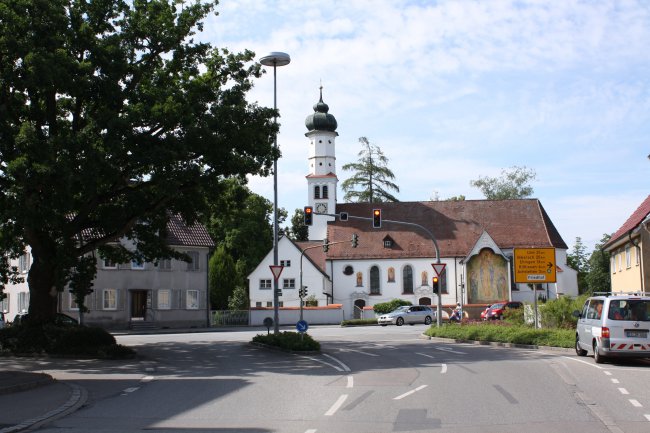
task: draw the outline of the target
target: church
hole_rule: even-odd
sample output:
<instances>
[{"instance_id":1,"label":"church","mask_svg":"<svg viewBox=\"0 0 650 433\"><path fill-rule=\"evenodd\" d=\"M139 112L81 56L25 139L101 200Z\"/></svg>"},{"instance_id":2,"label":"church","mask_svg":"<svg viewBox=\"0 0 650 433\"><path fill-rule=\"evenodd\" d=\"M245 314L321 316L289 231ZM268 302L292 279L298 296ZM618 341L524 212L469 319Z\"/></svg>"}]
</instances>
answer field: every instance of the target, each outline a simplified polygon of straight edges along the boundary
<instances>
[{"instance_id":1,"label":"church","mask_svg":"<svg viewBox=\"0 0 650 433\"><path fill-rule=\"evenodd\" d=\"M299 290L301 281L313 306L341 306L344 319L358 318L373 305L399 298L417 305L435 305L437 300L432 281L435 274L432 264L439 262L446 266L439 280L442 305L453 306L458 302L477 311L494 302L507 300L531 302L535 299L554 299L561 296L578 296L577 273L567 265L567 246L538 199L439 201L376 203L337 203L336 145L337 121L323 100L321 87L320 99L305 120L308 149L306 184L306 204L314 209L313 223L309 228L309 241L299 243L283 236L278 243L278 260L283 269L278 281L281 292L278 307L288 309L300 306ZM516 248L554 248L556 282L542 284L514 283L513 253ZM274 262L271 250L249 277L249 292L252 309L273 308L273 276L269 267ZM374 209L381 209L381 227L373 227L372 218ZM353 235L358 235L358 246L354 247L351 240ZM331 244L325 252L322 246L324 238Z\"/></svg>"}]
</instances>

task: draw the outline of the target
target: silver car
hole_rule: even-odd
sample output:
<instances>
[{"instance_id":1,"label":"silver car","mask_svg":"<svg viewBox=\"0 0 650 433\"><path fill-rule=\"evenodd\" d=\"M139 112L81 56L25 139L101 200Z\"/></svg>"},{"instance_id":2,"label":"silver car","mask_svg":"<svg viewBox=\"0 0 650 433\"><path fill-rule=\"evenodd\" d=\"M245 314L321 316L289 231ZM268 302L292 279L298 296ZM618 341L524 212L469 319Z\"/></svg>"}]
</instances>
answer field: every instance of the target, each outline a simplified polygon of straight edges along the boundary
<instances>
[{"instance_id":1,"label":"silver car","mask_svg":"<svg viewBox=\"0 0 650 433\"><path fill-rule=\"evenodd\" d=\"M389 324L393 324L400 326L407 323L412 325L416 323L423 323L427 325L431 324L436 315L429 306L418 305L416 306L401 306L389 313L382 315L378 318L378 322L381 326L385 326Z\"/></svg>"},{"instance_id":2,"label":"silver car","mask_svg":"<svg viewBox=\"0 0 650 433\"><path fill-rule=\"evenodd\" d=\"M636 358L650 357L650 297L635 295L613 294L608 296L597 296L591 297L585 302L582 311L575 311L574 314L578 319L576 331L576 352L580 357L592 352L596 363L601 363L607 358L631 357Z\"/></svg>"}]
</instances>

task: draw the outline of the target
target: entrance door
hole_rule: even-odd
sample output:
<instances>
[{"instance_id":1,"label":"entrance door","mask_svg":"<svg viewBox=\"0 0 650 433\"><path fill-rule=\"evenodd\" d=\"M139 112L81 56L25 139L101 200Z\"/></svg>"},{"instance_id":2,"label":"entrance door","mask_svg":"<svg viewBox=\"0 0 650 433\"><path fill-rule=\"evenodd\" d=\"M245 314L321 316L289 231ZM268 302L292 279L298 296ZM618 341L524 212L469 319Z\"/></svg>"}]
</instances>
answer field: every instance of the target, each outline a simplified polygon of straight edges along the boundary
<instances>
[{"instance_id":1,"label":"entrance door","mask_svg":"<svg viewBox=\"0 0 650 433\"><path fill-rule=\"evenodd\" d=\"M365 301L361 299L357 299L354 303L354 319L360 319L362 318L363 308L365 307L366 303Z\"/></svg>"},{"instance_id":2,"label":"entrance door","mask_svg":"<svg viewBox=\"0 0 650 433\"><path fill-rule=\"evenodd\" d=\"M145 320L146 307L147 303L147 290L135 290L131 292L131 319L140 320Z\"/></svg>"}]
</instances>

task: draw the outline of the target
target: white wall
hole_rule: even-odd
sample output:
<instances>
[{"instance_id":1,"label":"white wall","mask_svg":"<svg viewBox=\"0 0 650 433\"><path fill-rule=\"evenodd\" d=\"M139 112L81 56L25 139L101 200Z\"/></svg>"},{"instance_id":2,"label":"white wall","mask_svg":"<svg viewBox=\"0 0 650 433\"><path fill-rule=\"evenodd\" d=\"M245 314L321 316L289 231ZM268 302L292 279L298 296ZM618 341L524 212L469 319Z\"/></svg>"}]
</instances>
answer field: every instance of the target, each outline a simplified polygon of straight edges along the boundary
<instances>
[{"instance_id":1,"label":"white wall","mask_svg":"<svg viewBox=\"0 0 650 433\"><path fill-rule=\"evenodd\" d=\"M343 308L319 308L313 309L307 308L303 310L303 319L310 324L340 324L344 319L345 312ZM284 326L289 325L295 325L300 319L300 312L299 308L279 308L279 317L280 325ZM266 317L273 318L274 314L273 309L251 309L250 314L250 326L263 326L263 322Z\"/></svg>"}]
</instances>

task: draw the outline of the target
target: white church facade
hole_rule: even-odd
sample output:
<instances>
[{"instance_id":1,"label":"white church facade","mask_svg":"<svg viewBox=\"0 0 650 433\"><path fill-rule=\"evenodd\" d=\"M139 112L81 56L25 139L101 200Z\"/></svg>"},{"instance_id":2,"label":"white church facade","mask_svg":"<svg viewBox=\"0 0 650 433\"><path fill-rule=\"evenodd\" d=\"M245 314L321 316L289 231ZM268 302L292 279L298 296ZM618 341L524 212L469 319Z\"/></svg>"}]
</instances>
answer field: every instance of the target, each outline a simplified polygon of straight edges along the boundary
<instances>
[{"instance_id":1,"label":"white church facade","mask_svg":"<svg viewBox=\"0 0 650 433\"><path fill-rule=\"evenodd\" d=\"M566 265L567 247L538 199L400 202L388 203L337 203L336 149L337 121L322 100L322 89L320 99L305 122L308 131L305 135L309 142L306 204L314 208L313 225L309 227L309 242L295 242L283 237L278 244L278 258L283 270L279 278L281 293L279 307L294 308L300 305L299 291L300 281L307 287L308 296L320 306L340 305L344 319L359 317L373 305L398 298L422 305L436 305L437 299L432 288L433 264L437 261L435 245L429 234L435 238L445 270L440 279L442 305L452 306L460 302L470 310L478 311L488 304L505 300L532 302L534 298L554 299L560 296L577 296L577 272ZM557 282L542 284L518 284L514 283L513 254L516 248L554 248ZM249 276L249 293L252 309L273 307L273 278L269 266L273 264L272 250ZM370 219L375 208L382 209L382 228L373 228ZM325 253L321 246L325 238L334 243ZM366 219L340 220L341 213ZM355 249L350 241L353 234L358 235L359 245ZM413 224L408 226L388 221L401 221Z\"/></svg>"}]
</instances>

